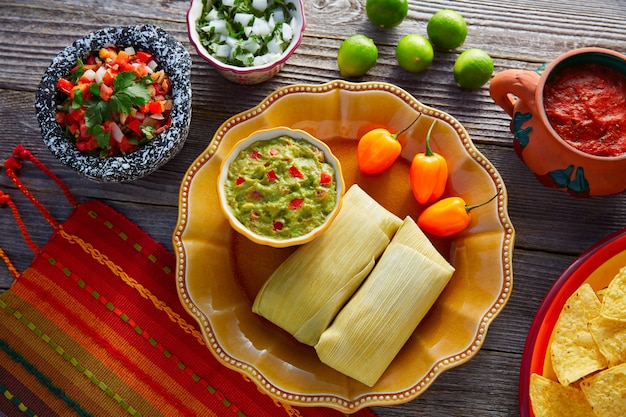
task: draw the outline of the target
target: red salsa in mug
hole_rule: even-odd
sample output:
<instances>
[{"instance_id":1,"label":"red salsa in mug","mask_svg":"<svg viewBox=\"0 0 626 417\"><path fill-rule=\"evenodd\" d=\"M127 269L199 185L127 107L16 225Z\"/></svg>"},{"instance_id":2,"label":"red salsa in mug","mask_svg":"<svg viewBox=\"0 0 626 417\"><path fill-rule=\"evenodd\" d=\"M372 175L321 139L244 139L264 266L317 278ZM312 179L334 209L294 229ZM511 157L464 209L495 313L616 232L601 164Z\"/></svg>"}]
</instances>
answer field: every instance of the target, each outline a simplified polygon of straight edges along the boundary
<instances>
[{"instance_id":1,"label":"red salsa in mug","mask_svg":"<svg viewBox=\"0 0 626 417\"><path fill-rule=\"evenodd\" d=\"M626 154L626 76L617 70L597 63L585 63L571 66L564 69L547 82L544 89L544 107L550 123L560 137L574 147L586 153L601 156L616 156Z\"/></svg>"}]
</instances>

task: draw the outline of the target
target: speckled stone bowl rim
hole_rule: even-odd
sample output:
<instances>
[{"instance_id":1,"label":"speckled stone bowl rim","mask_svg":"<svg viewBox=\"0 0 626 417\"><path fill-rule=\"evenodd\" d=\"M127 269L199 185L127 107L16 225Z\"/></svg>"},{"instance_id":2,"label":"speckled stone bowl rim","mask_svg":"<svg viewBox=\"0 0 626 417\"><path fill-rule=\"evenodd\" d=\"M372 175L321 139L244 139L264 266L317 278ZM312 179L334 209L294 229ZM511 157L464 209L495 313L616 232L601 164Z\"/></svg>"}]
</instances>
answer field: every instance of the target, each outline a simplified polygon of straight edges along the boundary
<instances>
[{"instance_id":1,"label":"speckled stone bowl rim","mask_svg":"<svg viewBox=\"0 0 626 417\"><path fill-rule=\"evenodd\" d=\"M258 79L254 75L260 73L266 73L272 75L265 76L261 76L261 80L264 81L277 73L276 67L282 67L289 58L302 42L306 25L306 19L304 11L304 5L302 0L288 0L296 6L297 12L293 14L294 18L298 19L300 29L299 33L295 34L289 45L281 55L279 59L275 61L261 66L245 67L240 67L226 64L218 60L211 55L201 43L195 25L202 11L202 6L203 0L190 0L190 5L186 16L188 29L189 40L194 46L198 54L204 59L209 62L223 75L229 79L244 83L248 80L252 83L257 83Z\"/></svg>"},{"instance_id":2,"label":"speckled stone bowl rim","mask_svg":"<svg viewBox=\"0 0 626 417\"><path fill-rule=\"evenodd\" d=\"M62 50L54 59L44 74L36 93L35 107L44 142L50 150L60 161L88 179L98 182L121 182L134 181L152 173L166 163L181 150L188 135L191 117L191 59L188 52L181 43L161 28L150 24L106 28L90 33ZM78 150L72 142L64 136L62 129L55 117L57 98L56 84L59 78L68 74L78 59L101 47L112 46L131 46L151 53L171 79L173 106L171 113L171 126L138 150L127 155L104 158L87 155Z\"/></svg>"}]
</instances>

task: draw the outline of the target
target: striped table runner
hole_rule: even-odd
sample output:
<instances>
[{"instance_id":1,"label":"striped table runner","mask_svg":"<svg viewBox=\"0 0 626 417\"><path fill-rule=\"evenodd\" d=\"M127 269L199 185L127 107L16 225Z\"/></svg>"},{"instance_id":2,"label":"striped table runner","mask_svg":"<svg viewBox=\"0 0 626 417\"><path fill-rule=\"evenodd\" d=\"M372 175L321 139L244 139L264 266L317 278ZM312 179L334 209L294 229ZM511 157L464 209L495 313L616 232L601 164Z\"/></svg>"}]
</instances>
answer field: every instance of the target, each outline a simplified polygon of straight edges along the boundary
<instances>
[{"instance_id":1,"label":"striped table runner","mask_svg":"<svg viewBox=\"0 0 626 417\"><path fill-rule=\"evenodd\" d=\"M6 252L0 252L15 278L13 286L0 296L0 416L195 416L278 417L282 416L331 417L344 415L336 410L318 407L295 407L275 401L258 390L255 384L239 374L222 366L209 352L195 323L179 302L175 286L174 256L125 217L104 203L95 200L78 204L72 201L69 191L64 190L76 208L63 224L56 223L43 208L39 208L55 230L48 243L39 249L30 241L14 204L8 194L0 193L0 207L10 207L27 241L36 254L32 263L24 272L15 271ZM365 409L353 414L358 417L376 417L370 410ZM8 164L7 174L22 166Z\"/></svg>"}]
</instances>

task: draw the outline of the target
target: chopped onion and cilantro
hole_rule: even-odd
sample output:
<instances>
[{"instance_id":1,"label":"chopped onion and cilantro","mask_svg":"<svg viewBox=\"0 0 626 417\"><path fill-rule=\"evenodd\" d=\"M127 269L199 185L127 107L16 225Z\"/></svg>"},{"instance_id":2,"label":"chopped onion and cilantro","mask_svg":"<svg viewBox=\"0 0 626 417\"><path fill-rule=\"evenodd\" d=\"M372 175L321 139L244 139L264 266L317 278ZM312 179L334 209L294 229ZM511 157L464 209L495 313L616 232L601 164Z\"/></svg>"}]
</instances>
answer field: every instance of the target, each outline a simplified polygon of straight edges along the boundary
<instances>
[{"instance_id":1,"label":"chopped onion and cilantro","mask_svg":"<svg viewBox=\"0 0 626 417\"><path fill-rule=\"evenodd\" d=\"M247 67L264 65L278 60L296 34L295 21L291 14L295 7L293 3L281 0L204 0L202 15L195 24L202 44L214 58L227 64L240 67Z\"/></svg>"},{"instance_id":2,"label":"chopped onion and cilantro","mask_svg":"<svg viewBox=\"0 0 626 417\"><path fill-rule=\"evenodd\" d=\"M134 152L172 124L170 114L172 108L171 85L169 77L148 52L138 51L131 47L123 48L105 47L77 61L76 65L67 77L61 77L57 84L61 99L57 109L56 119L64 130L65 134L81 152L104 158Z\"/></svg>"}]
</instances>

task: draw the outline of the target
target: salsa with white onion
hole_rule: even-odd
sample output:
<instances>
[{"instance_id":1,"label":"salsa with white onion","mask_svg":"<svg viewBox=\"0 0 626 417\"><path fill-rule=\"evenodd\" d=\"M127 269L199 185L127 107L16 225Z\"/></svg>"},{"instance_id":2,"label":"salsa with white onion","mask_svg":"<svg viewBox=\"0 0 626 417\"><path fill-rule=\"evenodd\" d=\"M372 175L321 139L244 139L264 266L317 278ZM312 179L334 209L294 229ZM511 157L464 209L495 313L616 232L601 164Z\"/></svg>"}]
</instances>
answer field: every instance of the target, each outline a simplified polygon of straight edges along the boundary
<instances>
[{"instance_id":1,"label":"salsa with white onion","mask_svg":"<svg viewBox=\"0 0 626 417\"><path fill-rule=\"evenodd\" d=\"M132 47L121 48L113 47L103 47L78 61L67 77L58 79L57 88L61 96L57 111L57 122L63 127L65 134L81 152L104 158L134 152L171 125L170 113L172 108L171 83L167 74L162 70L149 52L137 51Z\"/></svg>"},{"instance_id":2,"label":"salsa with white onion","mask_svg":"<svg viewBox=\"0 0 626 417\"><path fill-rule=\"evenodd\" d=\"M213 57L224 63L239 67L248 67L264 65L278 60L291 41L296 31L294 26L296 22L291 13L295 8L294 4L283 0L203 0L203 13L196 23L196 29L200 37L201 43Z\"/></svg>"}]
</instances>

